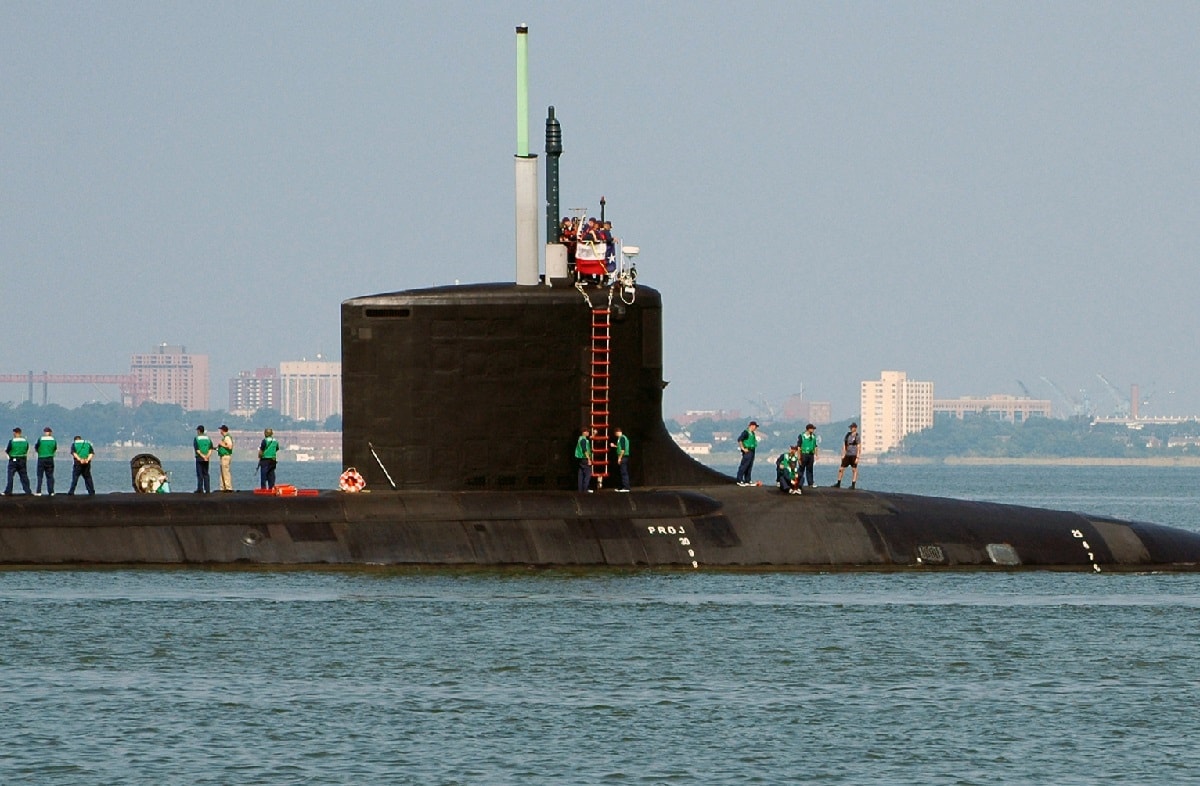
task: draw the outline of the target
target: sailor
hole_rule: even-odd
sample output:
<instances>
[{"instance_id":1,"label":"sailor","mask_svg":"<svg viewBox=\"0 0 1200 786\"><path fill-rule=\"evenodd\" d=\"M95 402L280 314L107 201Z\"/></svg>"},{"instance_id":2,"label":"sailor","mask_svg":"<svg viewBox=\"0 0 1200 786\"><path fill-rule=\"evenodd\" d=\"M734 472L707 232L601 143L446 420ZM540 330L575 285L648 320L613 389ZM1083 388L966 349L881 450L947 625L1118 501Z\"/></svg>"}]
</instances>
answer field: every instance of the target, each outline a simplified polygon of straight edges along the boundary
<instances>
[{"instance_id":1,"label":"sailor","mask_svg":"<svg viewBox=\"0 0 1200 786\"><path fill-rule=\"evenodd\" d=\"M776 459L777 483L781 491L789 494L798 495L802 493L799 487L799 465L797 453L799 446L793 445Z\"/></svg>"},{"instance_id":2,"label":"sailor","mask_svg":"<svg viewBox=\"0 0 1200 786\"><path fill-rule=\"evenodd\" d=\"M71 454L73 459L72 478L68 495L74 495L78 481L82 476L89 496L94 495L95 491L91 473L91 463L94 456L94 450L92 444L77 434L72 442Z\"/></svg>"},{"instance_id":3,"label":"sailor","mask_svg":"<svg viewBox=\"0 0 1200 786\"><path fill-rule=\"evenodd\" d=\"M819 453L819 437L815 434L815 424L809 423L805 426L805 431L798 438L801 478L801 483L807 482L808 487L814 486L813 474L815 461Z\"/></svg>"},{"instance_id":4,"label":"sailor","mask_svg":"<svg viewBox=\"0 0 1200 786\"><path fill-rule=\"evenodd\" d=\"M25 494L31 494L27 470L27 458L29 447L27 439L23 437L21 428L17 427L13 429L13 435L6 447L6 452L9 457L7 475L7 484L3 495L12 495L14 474L19 477Z\"/></svg>"},{"instance_id":5,"label":"sailor","mask_svg":"<svg viewBox=\"0 0 1200 786\"><path fill-rule=\"evenodd\" d=\"M43 484L43 478L45 478L48 496L54 496L54 475L55 465L54 458L57 448L57 444L50 427L45 427L42 435L35 443L34 447L37 457L37 464L36 473L37 477L36 490L36 495L41 495Z\"/></svg>"},{"instance_id":6,"label":"sailor","mask_svg":"<svg viewBox=\"0 0 1200 786\"><path fill-rule=\"evenodd\" d=\"M739 486L752 486L751 475L757 443L756 431L758 426L757 422L752 420L737 439L738 446L741 456L736 479Z\"/></svg>"},{"instance_id":7,"label":"sailor","mask_svg":"<svg viewBox=\"0 0 1200 786\"><path fill-rule=\"evenodd\" d=\"M591 433L589 428L585 427L581 429L581 435L577 441L574 454L578 464L578 492L593 493L590 487L592 476L592 469L593 449L590 437Z\"/></svg>"},{"instance_id":8,"label":"sailor","mask_svg":"<svg viewBox=\"0 0 1200 786\"><path fill-rule=\"evenodd\" d=\"M272 428L266 428L258 452L261 489L275 489L277 457L280 443L274 438Z\"/></svg>"},{"instance_id":9,"label":"sailor","mask_svg":"<svg viewBox=\"0 0 1200 786\"><path fill-rule=\"evenodd\" d=\"M195 457L197 488L194 493L210 493L211 489L210 482L210 459L214 446L210 437L206 435L204 426L199 424L196 428L197 433L193 443Z\"/></svg>"},{"instance_id":10,"label":"sailor","mask_svg":"<svg viewBox=\"0 0 1200 786\"><path fill-rule=\"evenodd\" d=\"M615 441L615 445L617 453L617 464L619 471L620 485L615 491L624 492L629 492L631 487L629 473L629 458L630 444L629 439L623 432L622 428L618 427L614 429Z\"/></svg>"},{"instance_id":11,"label":"sailor","mask_svg":"<svg viewBox=\"0 0 1200 786\"><path fill-rule=\"evenodd\" d=\"M218 428L221 434L217 448L220 466L220 491L225 492L233 492L231 465L233 448L233 441L230 435L228 426L223 424Z\"/></svg>"},{"instance_id":12,"label":"sailor","mask_svg":"<svg viewBox=\"0 0 1200 786\"><path fill-rule=\"evenodd\" d=\"M846 467L852 467L851 489L855 489L858 475L858 459L861 442L861 438L858 432L857 423L852 422L844 439L842 459L834 487L840 487Z\"/></svg>"}]
</instances>

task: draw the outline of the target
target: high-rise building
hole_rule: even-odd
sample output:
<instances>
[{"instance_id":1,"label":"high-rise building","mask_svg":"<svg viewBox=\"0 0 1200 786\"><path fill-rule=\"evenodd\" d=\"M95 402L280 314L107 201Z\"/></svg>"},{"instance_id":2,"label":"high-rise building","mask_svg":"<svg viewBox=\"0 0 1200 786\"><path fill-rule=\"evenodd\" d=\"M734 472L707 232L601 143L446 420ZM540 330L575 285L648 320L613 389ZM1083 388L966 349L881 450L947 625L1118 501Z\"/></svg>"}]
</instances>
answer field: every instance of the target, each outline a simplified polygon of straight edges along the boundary
<instances>
[{"instance_id":1,"label":"high-rise building","mask_svg":"<svg viewBox=\"0 0 1200 786\"><path fill-rule=\"evenodd\" d=\"M162 403L178 404L186 410L206 410L210 408L209 383L209 355L191 354L183 345L169 345L164 343L154 347L150 353L131 355L130 374L146 393L146 400Z\"/></svg>"},{"instance_id":2,"label":"high-rise building","mask_svg":"<svg viewBox=\"0 0 1200 786\"><path fill-rule=\"evenodd\" d=\"M341 379L341 363L319 360L313 361L280 362L279 387L280 413L299 421L323 421L332 415L342 414Z\"/></svg>"},{"instance_id":3,"label":"high-rise building","mask_svg":"<svg viewBox=\"0 0 1200 786\"><path fill-rule=\"evenodd\" d=\"M863 452L869 454L881 454L899 445L906 435L920 431L933 425L933 383L908 380L905 371L882 371L880 380L870 380L861 382L861 431L863 443Z\"/></svg>"},{"instance_id":4,"label":"high-rise building","mask_svg":"<svg viewBox=\"0 0 1200 786\"><path fill-rule=\"evenodd\" d=\"M250 415L259 410L265 409L279 411L279 371L271 367L260 367L253 371L240 371L236 377L229 380L229 412L236 414Z\"/></svg>"}]
</instances>

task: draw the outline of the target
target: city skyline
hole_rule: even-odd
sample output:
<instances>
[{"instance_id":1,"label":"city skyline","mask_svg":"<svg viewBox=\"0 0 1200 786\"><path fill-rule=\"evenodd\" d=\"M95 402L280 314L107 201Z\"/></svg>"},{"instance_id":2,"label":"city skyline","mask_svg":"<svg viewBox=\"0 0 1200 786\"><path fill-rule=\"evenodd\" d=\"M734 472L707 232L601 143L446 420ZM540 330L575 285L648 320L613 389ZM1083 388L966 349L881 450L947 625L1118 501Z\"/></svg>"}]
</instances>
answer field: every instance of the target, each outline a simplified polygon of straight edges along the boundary
<instances>
[{"instance_id":1,"label":"city skyline","mask_svg":"<svg viewBox=\"0 0 1200 786\"><path fill-rule=\"evenodd\" d=\"M1124 392L1104 378L1091 393L1080 387L1072 396L1072 388L1063 389L1052 380L1037 380L1032 385L1044 395L1035 395L1028 384L1014 380L1018 393L1003 390L944 393L934 379L940 400L975 399L1003 396L1051 403L1051 417L1081 416L1104 418L1127 417L1131 410L1138 410L1142 418L1196 418L1200 413L1162 411L1156 404L1156 391L1146 392L1135 382ZM119 378L129 377L127 370L120 372L65 370L0 373L0 400L15 404L29 399L30 379L34 380L33 400L41 404L42 376L74 378L69 382L50 383L47 401L71 408L95 401L120 401ZM783 413L792 402L803 402L804 406L816 405L822 414L813 416L820 422L834 422L860 416L859 408L835 410L825 398L805 398L803 393L781 394L769 396L759 394L746 400L744 405L727 407L703 406L703 395L696 395L697 404L689 403L675 411L664 406L664 418L676 418L690 411L736 412L751 417L767 417L772 410ZM227 379L210 379L210 402L230 404L228 411L235 412L245 408L232 406L235 400L232 386L241 379L255 377L260 371L269 370L277 374L283 363L328 362L320 352L312 362L305 356L299 360L277 361L276 365L237 370ZM109 386L111 393L99 398L88 394L84 384L96 390L98 385ZM265 408L280 409L277 402ZM1141 403L1133 407L1134 397Z\"/></svg>"},{"instance_id":2,"label":"city skyline","mask_svg":"<svg viewBox=\"0 0 1200 786\"><path fill-rule=\"evenodd\" d=\"M185 345L174 345L163 342L155 345L149 351L130 354L128 371L123 373L50 372L46 371L0 375L0 400L13 404L25 401L75 408L86 403L121 403L126 406L135 406L143 401L178 404L186 411L220 410L247 415L261 409L272 409L297 421L322 420L341 413L341 364L316 355L317 360L281 360L275 365L242 370L224 381L210 376L210 358L206 353L190 352ZM19 399L5 398L5 393L19 389L25 394ZM108 386L113 392L105 395L100 385ZM101 393L99 399L91 394L91 389Z\"/></svg>"}]
</instances>

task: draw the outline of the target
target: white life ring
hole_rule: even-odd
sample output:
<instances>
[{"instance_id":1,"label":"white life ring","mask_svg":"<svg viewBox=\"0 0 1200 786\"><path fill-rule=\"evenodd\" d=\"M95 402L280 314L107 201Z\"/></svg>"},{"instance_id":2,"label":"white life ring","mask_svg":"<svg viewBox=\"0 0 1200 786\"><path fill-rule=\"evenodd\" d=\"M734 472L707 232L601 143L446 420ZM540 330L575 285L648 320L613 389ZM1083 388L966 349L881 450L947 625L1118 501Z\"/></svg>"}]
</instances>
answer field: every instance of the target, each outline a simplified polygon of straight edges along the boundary
<instances>
[{"instance_id":1,"label":"white life ring","mask_svg":"<svg viewBox=\"0 0 1200 786\"><path fill-rule=\"evenodd\" d=\"M344 492L351 493L356 493L362 490L366 486L365 479L353 466L344 471L339 478L339 489Z\"/></svg>"}]
</instances>

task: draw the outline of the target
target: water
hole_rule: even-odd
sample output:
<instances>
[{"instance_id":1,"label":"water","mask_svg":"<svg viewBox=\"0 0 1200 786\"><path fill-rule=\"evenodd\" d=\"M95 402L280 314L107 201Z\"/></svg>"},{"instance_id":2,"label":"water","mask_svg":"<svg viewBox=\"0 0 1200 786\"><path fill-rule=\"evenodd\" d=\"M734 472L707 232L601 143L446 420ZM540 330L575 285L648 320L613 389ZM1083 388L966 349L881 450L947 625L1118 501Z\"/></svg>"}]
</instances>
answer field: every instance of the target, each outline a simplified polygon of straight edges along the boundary
<instances>
[{"instance_id":1,"label":"water","mask_svg":"<svg viewBox=\"0 0 1200 786\"><path fill-rule=\"evenodd\" d=\"M0 783L127 784L725 784L793 782L839 784L1200 783L1200 715L1200 575L1063 573L747 574L611 572L0 570ZM870 467L862 471L866 487L1077 508L1200 529L1200 496L1193 493L1195 469Z\"/></svg>"}]
</instances>

